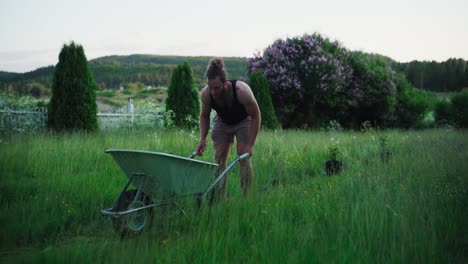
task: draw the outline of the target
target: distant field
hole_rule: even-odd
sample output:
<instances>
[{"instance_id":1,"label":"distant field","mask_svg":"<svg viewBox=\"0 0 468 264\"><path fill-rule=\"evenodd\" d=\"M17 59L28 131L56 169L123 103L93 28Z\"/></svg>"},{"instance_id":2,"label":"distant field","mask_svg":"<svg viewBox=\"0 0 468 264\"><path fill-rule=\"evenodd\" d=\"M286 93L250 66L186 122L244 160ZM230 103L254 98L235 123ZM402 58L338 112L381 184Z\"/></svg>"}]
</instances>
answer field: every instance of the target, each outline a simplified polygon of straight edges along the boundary
<instances>
[{"instance_id":1,"label":"distant field","mask_svg":"<svg viewBox=\"0 0 468 264\"><path fill-rule=\"evenodd\" d=\"M138 106L148 101L154 103L158 105L164 105L165 100L167 97L167 87L158 87L156 88L144 89L136 91L126 89L124 90L111 90L97 91L97 97L98 107L101 112L111 112L118 108L122 107L127 105L129 98L133 100L134 105Z\"/></svg>"},{"instance_id":2,"label":"distant field","mask_svg":"<svg viewBox=\"0 0 468 264\"><path fill-rule=\"evenodd\" d=\"M213 207L204 206L198 211L194 199L180 199L187 213L185 217L177 214L166 220L155 220L153 227L140 237L122 240L113 232L110 218L101 215L98 210L110 207L126 180L118 166L104 150L110 148L142 149L186 156L196 148L198 131L168 130L91 134L20 136L9 138L0 145L0 200L2 235L0 239L0 262L89 263L101 262L108 263L308 263L467 263L468 220L468 140L467 131L439 130L420 131L354 132L261 131L253 158L255 177L250 195L247 199L242 198L239 185L238 167L230 174L228 199ZM342 174L330 177L325 176L324 163L327 159L332 137L338 144L344 166ZM389 162L381 162L379 140L385 138L388 143L387 149L392 153ZM205 155L197 159L213 162L213 150L210 144ZM273 187L275 179L283 183ZM230 161L236 154L231 152Z\"/></svg>"}]
</instances>

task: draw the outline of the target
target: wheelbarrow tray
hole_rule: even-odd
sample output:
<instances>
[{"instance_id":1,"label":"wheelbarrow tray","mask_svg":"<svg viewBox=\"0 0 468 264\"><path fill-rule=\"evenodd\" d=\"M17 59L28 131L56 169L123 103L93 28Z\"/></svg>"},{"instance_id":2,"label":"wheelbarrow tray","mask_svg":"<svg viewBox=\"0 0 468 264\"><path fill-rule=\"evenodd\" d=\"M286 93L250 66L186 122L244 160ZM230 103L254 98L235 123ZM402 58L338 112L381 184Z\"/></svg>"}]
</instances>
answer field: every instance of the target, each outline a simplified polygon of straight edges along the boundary
<instances>
[{"instance_id":1,"label":"wheelbarrow tray","mask_svg":"<svg viewBox=\"0 0 468 264\"><path fill-rule=\"evenodd\" d=\"M163 197L187 195L203 193L214 178L218 165L216 164L187 158L164 153L138 150L110 149L105 152L111 154L114 159L128 178L132 178L132 183L135 187L140 188L146 194L155 197Z\"/></svg>"},{"instance_id":2,"label":"wheelbarrow tray","mask_svg":"<svg viewBox=\"0 0 468 264\"><path fill-rule=\"evenodd\" d=\"M177 197L195 195L200 205L206 198L207 194L212 192L217 185L239 161L250 157L249 153L240 155L218 175L214 175L218 168L217 164L192 159L196 153L192 153L189 158L163 153L137 150L117 149L110 149L105 152L111 155L128 178L127 183L115 201L113 207L101 210L102 215L112 216L115 231L119 233L124 237L128 234L140 234L148 221L151 224L152 208L173 205L181 210L185 214L184 210L176 202ZM127 190L130 185L136 186L136 190Z\"/></svg>"}]
</instances>

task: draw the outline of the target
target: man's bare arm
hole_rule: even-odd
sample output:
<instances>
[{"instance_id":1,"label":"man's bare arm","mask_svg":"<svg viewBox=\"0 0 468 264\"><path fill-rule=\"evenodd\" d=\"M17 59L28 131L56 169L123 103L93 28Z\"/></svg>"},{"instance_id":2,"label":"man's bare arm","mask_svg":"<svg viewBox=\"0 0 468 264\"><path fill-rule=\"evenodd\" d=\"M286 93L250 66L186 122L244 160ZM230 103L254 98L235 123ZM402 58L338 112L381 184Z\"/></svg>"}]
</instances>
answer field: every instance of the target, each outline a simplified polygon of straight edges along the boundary
<instances>
[{"instance_id":1,"label":"man's bare arm","mask_svg":"<svg viewBox=\"0 0 468 264\"><path fill-rule=\"evenodd\" d=\"M206 87L202 90L201 95L201 102L200 123L200 134L199 143L197 147L197 153L198 155L202 155L206 146L206 137L207 137L210 124L210 114L211 110L209 98L209 92L207 87Z\"/></svg>"},{"instance_id":2,"label":"man's bare arm","mask_svg":"<svg viewBox=\"0 0 468 264\"><path fill-rule=\"evenodd\" d=\"M255 143L261 124L261 115L259 107L251 89L246 83L239 81L238 83L239 87L238 92L238 99L241 104L243 104L248 114L251 116L252 120L250 131L249 140L249 145L251 150Z\"/></svg>"}]
</instances>

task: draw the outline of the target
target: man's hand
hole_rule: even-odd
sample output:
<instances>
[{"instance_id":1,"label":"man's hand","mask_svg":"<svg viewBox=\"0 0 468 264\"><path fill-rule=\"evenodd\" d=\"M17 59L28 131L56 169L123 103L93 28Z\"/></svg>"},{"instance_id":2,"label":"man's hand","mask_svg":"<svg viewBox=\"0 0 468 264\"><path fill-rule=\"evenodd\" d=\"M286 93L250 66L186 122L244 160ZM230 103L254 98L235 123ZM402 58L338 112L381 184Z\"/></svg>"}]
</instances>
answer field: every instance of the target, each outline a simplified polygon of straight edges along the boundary
<instances>
[{"instance_id":1,"label":"man's hand","mask_svg":"<svg viewBox=\"0 0 468 264\"><path fill-rule=\"evenodd\" d=\"M206 145L206 140L200 140L200 141L197 146L196 151L196 152L198 156L202 156L204 151L205 151Z\"/></svg>"}]
</instances>

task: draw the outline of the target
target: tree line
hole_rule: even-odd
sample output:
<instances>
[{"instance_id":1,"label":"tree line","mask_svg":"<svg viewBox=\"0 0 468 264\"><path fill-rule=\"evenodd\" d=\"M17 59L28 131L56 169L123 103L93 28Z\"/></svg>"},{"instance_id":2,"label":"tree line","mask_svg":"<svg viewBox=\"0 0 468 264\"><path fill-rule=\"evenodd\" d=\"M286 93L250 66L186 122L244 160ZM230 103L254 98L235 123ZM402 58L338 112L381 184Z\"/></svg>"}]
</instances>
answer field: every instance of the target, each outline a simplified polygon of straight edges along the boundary
<instances>
[{"instance_id":1,"label":"tree line","mask_svg":"<svg viewBox=\"0 0 468 264\"><path fill-rule=\"evenodd\" d=\"M444 62L428 61L412 61L408 63L403 63L393 62L392 67L398 71L403 72L411 84L415 87L427 90L448 92L459 91L468 86L468 73L467 60L451 58Z\"/></svg>"},{"instance_id":2,"label":"tree line","mask_svg":"<svg viewBox=\"0 0 468 264\"><path fill-rule=\"evenodd\" d=\"M168 86L171 79L171 74L177 65L186 61L191 65L195 87L200 88L205 85L204 74L209 57L205 56L199 57L168 56L152 55L137 55L124 56L106 56L89 61L89 66L99 89L117 89L125 84L138 82L148 86ZM414 61L407 63L400 63L388 58L387 59L393 70L403 73L411 84L415 87L433 91L459 91L468 86L468 72L467 61L460 59L450 59L444 62L426 61ZM9 91L15 91L21 94L44 95L49 95L52 84L52 77L54 70L54 66L47 66L30 72L22 73L0 72L0 90ZM225 63L232 79L246 79L247 58L225 57Z\"/></svg>"}]
</instances>

